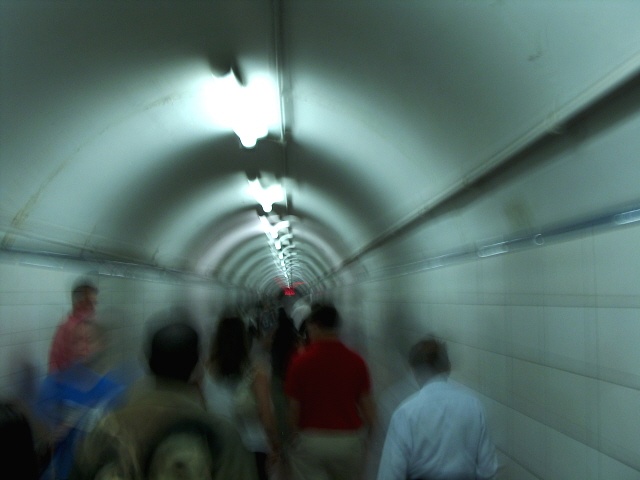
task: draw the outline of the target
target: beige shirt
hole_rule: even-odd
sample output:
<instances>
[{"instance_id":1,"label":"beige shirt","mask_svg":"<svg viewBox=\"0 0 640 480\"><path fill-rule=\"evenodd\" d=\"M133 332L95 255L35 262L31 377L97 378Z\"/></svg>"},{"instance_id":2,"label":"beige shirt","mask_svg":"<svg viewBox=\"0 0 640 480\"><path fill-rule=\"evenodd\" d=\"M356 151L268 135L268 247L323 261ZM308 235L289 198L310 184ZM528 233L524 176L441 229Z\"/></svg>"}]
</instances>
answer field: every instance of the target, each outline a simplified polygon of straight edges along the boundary
<instances>
[{"instance_id":1,"label":"beige shirt","mask_svg":"<svg viewBox=\"0 0 640 480\"><path fill-rule=\"evenodd\" d=\"M154 445L158 445L164 431L179 422L189 422L201 424L213 432L214 444L207 462L212 462L214 474L203 477L197 470L202 463L202 459L190 456L188 469L193 472L193 478L210 478L214 480L257 480L254 458L244 447L235 429L229 422L206 411L199 390L194 386L184 383L147 380L133 388L129 399L123 407L104 418L82 444L77 452L76 467L77 479L94 478L109 457L117 458L124 473L111 478L123 478L129 480L139 480L142 476ZM163 459L160 463L166 465L169 460Z\"/></svg>"}]
</instances>

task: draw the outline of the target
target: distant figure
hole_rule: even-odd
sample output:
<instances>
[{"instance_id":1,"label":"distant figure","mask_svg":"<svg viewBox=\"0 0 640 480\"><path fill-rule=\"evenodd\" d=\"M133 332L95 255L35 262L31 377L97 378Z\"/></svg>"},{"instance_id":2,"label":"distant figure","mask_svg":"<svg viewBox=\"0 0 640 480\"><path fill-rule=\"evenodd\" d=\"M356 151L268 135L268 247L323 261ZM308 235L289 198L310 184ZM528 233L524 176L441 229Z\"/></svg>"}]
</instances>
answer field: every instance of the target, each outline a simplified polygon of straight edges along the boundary
<instances>
[{"instance_id":1,"label":"distant figure","mask_svg":"<svg viewBox=\"0 0 640 480\"><path fill-rule=\"evenodd\" d=\"M246 448L254 454L260 480L268 479L269 457L277 456L280 449L271 399L269 366L262 357L252 358L250 354L248 332L243 320L239 316L228 315L221 318L213 335L210 351L208 375L205 379L203 391L209 410L229 418L236 426Z\"/></svg>"},{"instance_id":2,"label":"distant figure","mask_svg":"<svg viewBox=\"0 0 640 480\"><path fill-rule=\"evenodd\" d=\"M287 370L293 357L298 351L302 347L302 343L292 319L288 316L283 308L278 309L278 316L277 325L272 335L270 351L273 376L278 378L284 381Z\"/></svg>"},{"instance_id":3,"label":"distant figure","mask_svg":"<svg viewBox=\"0 0 640 480\"><path fill-rule=\"evenodd\" d=\"M36 480L38 476L38 463L31 426L24 412L12 402L1 401L0 406L0 463L4 473L3 478L12 478L24 480Z\"/></svg>"},{"instance_id":4,"label":"distant figure","mask_svg":"<svg viewBox=\"0 0 640 480\"><path fill-rule=\"evenodd\" d=\"M43 381L38 393L34 407L34 414L48 432L52 452L50 462L40 480L67 479L73 463L74 452L78 443L108 411L116 407L122 399L126 386L109 375L109 364L105 357L107 338L105 329L95 322L79 323L76 328L87 341L86 351L65 369L48 374Z\"/></svg>"},{"instance_id":5,"label":"distant figure","mask_svg":"<svg viewBox=\"0 0 640 480\"><path fill-rule=\"evenodd\" d=\"M493 479L497 471L497 461L494 447L488 435L484 411L481 402L461 386L448 381L451 367L445 344L432 337L417 343L410 351L409 361L421 390L411 396L398 407L392 416L384 445L377 480L431 479L436 480L480 480Z\"/></svg>"},{"instance_id":6,"label":"distant figure","mask_svg":"<svg viewBox=\"0 0 640 480\"><path fill-rule=\"evenodd\" d=\"M97 287L89 281L83 280L76 284L72 292L72 310L63 323L59 325L54 335L49 356L49 373L65 369L81 356L85 355L88 349L88 340L83 329L78 327L83 324L94 320L98 291Z\"/></svg>"},{"instance_id":7,"label":"distant figure","mask_svg":"<svg viewBox=\"0 0 640 480\"><path fill-rule=\"evenodd\" d=\"M102 478L116 478L160 480L164 479L223 480L256 480L255 465L233 427L223 419L207 412L198 386L192 379L200 358L198 333L191 325L177 321L162 326L152 335L147 354L151 377L133 386L128 399L124 405L103 419L80 446L76 453L76 465L69 479L80 480Z\"/></svg>"},{"instance_id":8,"label":"distant figure","mask_svg":"<svg viewBox=\"0 0 640 480\"><path fill-rule=\"evenodd\" d=\"M289 415L289 403L284 391L284 385L287 371L293 358L303 346L292 319L286 313L282 306L278 311L278 323L273 335L271 343L271 395L276 422L277 431L281 448L281 455L274 468L279 472L278 480L288 480L290 476L290 470L288 458L292 437L292 432Z\"/></svg>"},{"instance_id":9,"label":"distant figure","mask_svg":"<svg viewBox=\"0 0 640 480\"><path fill-rule=\"evenodd\" d=\"M295 480L356 480L362 477L364 466L366 434L370 432L374 422L375 410L371 394L371 385L368 367L360 355L346 347L340 340L338 334L340 323L338 312L333 306L315 305L306 321L310 344L306 350L294 357L287 373L285 384L285 392L289 398L292 425L297 434L290 456L292 476Z\"/></svg>"},{"instance_id":10,"label":"distant figure","mask_svg":"<svg viewBox=\"0 0 640 480\"><path fill-rule=\"evenodd\" d=\"M296 329L299 329L304 321L308 316L311 312L309 302L305 299L300 299L293 305L292 310L290 315L295 325Z\"/></svg>"}]
</instances>

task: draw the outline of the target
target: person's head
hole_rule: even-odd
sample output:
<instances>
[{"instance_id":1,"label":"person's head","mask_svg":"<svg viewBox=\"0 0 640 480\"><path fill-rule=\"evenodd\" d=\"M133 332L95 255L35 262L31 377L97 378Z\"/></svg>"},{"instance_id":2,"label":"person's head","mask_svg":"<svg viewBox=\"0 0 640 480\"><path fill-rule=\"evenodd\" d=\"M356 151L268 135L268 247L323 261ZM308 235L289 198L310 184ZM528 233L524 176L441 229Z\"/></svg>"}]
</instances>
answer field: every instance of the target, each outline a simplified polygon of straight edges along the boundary
<instances>
[{"instance_id":1,"label":"person's head","mask_svg":"<svg viewBox=\"0 0 640 480\"><path fill-rule=\"evenodd\" d=\"M196 330L188 323L180 322L174 322L160 328L152 335L148 353L148 362L150 370L156 377L188 382L199 361L199 336Z\"/></svg>"},{"instance_id":2,"label":"person's head","mask_svg":"<svg viewBox=\"0 0 640 480\"><path fill-rule=\"evenodd\" d=\"M416 343L411 349L409 355L409 363L419 383L423 383L432 377L439 374L447 375L450 373L451 367L445 343L433 337L429 337Z\"/></svg>"},{"instance_id":3,"label":"person's head","mask_svg":"<svg viewBox=\"0 0 640 480\"><path fill-rule=\"evenodd\" d=\"M301 322L301 323L297 331L302 346L307 346L310 342L309 334L306 319Z\"/></svg>"},{"instance_id":4,"label":"person's head","mask_svg":"<svg viewBox=\"0 0 640 480\"><path fill-rule=\"evenodd\" d=\"M233 315L228 315L221 318L214 333L211 344L210 349L209 361L214 373L224 378L230 378L239 377L243 372L249 361L249 340L245 323L239 316Z\"/></svg>"},{"instance_id":5,"label":"person's head","mask_svg":"<svg viewBox=\"0 0 640 480\"><path fill-rule=\"evenodd\" d=\"M279 313L275 310L270 308L263 311L259 316L257 324L256 334L254 338L258 342L257 346L259 350L268 352L270 349L273 335L277 326ZM251 341L250 345L253 349L253 344Z\"/></svg>"},{"instance_id":6,"label":"person's head","mask_svg":"<svg viewBox=\"0 0 640 480\"><path fill-rule=\"evenodd\" d=\"M74 358L78 358L80 362L88 366L94 366L96 362L106 350L108 341L108 333L106 328L102 325L94 321L80 322L74 331L74 335L72 347L74 354Z\"/></svg>"},{"instance_id":7,"label":"person's head","mask_svg":"<svg viewBox=\"0 0 640 480\"><path fill-rule=\"evenodd\" d=\"M7 472L13 472L14 478L21 478L29 480L38 478L38 464L32 428L30 423L23 411L16 404L6 401L0 401L0 450L4 458L3 467Z\"/></svg>"},{"instance_id":8,"label":"person's head","mask_svg":"<svg viewBox=\"0 0 640 480\"><path fill-rule=\"evenodd\" d=\"M291 358L301 343L301 340L293 322L282 309L282 312L278 319L278 324L273 336L271 344L271 362L274 375L283 379Z\"/></svg>"},{"instance_id":9,"label":"person's head","mask_svg":"<svg viewBox=\"0 0 640 480\"><path fill-rule=\"evenodd\" d=\"M308 335L310 340L313 341L322 338L336 336L340 325L340 317L335 307L327 304L316 304L311 307L311 311L305 322Z\"/></svg>"},{"instance_id":10,"label":"person's head","mask_svg":"<svg viewBox=\"0 0 640 480\"><path fill-rule=\"evenodd\" d=\"M82 279L75 284L72 290L72 303L74 311L81 311L94 312L97 304L98 288L90 280Z\"/></svg>"}]
</instances>

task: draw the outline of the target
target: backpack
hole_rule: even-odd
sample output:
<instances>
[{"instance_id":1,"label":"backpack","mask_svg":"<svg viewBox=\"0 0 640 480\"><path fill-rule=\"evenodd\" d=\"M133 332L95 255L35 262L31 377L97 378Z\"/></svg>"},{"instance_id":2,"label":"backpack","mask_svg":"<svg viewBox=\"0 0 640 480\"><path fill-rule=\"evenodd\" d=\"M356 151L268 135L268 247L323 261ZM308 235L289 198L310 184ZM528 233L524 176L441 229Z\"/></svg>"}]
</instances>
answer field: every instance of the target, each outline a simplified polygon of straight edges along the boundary
<instances>
[{"instance_id":1,"label":"backpack","mask_svg":"<svg viewBox=\"0 0 640 480\"><path fill-rule=\"evenodd\" d=\"M98 429L85 447L90 460L82 467L74 469L69 479L74 480L211 480L215 473L219 449L219 440L210 425L199 419L184 418L176 421L162 430L145 445L135 445L127 435L111 425Z\"/></svg>"},{"instance_id":2,"label":"backpack","mask_svg":"<svg viewBox=\"0 0 640 480\"><path fill-rule=\"evenodd\" d=\"M143 469L144 480L211 480L214 476L219 444L211 426L201 421L194 419L184 419L173 424L159 435L156 441L149 445Z\"/></svg>"}]
</instances>

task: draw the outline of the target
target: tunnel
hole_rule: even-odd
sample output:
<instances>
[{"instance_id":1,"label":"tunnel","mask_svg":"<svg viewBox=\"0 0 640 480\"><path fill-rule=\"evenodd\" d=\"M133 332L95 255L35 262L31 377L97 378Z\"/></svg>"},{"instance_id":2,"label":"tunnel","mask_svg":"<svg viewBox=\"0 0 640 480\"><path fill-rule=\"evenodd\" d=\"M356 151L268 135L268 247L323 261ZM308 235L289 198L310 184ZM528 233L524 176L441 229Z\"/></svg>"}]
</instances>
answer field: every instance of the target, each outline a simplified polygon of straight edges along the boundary
<instances>
[{"instance_id":1,"label":"tunnel","mask_svg":"<svg viewBox=\"0 0 640 480\"><path fill-rule=\"evenodd\" d=\"M640 480L640 162L640 1L394 0L113 0L2 0L0 8L0 391L3 396L24 395L46 372L48 351L55 329L70 307L69 289L78 277L91 277L99 287L98 315L114 325L121 351L136 360L151 318L169 308L185 308L207 334L223 309L283 294L289 301L330 299L345 321L340 335L367 360L382 426L410 387L406 352L416 339L432 334L448 344L453 379L472 390L484 406L500 463L499 478L513 480Z\"/></svg>"}]
</instances>

